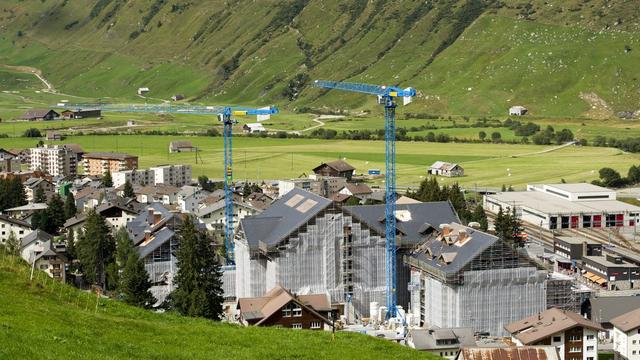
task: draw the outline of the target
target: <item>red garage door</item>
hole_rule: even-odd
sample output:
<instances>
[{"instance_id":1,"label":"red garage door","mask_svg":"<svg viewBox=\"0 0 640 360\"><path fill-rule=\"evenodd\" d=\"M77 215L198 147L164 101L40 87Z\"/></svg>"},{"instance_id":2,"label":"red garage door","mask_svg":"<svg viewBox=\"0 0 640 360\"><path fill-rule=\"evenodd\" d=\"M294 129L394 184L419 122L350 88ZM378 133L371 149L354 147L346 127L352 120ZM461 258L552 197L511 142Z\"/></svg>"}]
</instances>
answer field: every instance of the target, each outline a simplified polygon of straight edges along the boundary
<instances>
[{"instance_id":1,"label":"red garage door","mask_svg":"<svg viewBox=\"0 0 640 360\"><path fill-rule=\"evenodd\" d=\"M571 216L571 228L576 229L574 228L578 228L579 216Z\"/></svg>"},{"instance_id":2,"label":"red garage door","mask_svg":"<svg viewBox=\"0 0 640 360\"><path fill-rule=\"evenodd\" d=\"M593 227L601 227L601 215L594 215L593 218Z\"/></svg>"}]
</instances>

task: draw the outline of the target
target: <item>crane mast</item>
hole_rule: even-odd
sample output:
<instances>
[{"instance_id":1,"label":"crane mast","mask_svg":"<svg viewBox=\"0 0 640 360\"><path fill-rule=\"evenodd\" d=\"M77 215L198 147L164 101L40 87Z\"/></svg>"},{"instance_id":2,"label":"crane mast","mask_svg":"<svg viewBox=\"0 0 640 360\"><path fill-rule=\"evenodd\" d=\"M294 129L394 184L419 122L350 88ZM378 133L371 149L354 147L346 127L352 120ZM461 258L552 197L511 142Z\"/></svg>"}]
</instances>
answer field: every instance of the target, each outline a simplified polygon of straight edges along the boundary
<instances>
[{"instance_id":1,"label":"crane mast","mask_svg":"<svg viewBox=\"0 0 640 360\"><path fill-rule=\"evenodd\" d=\"M396 206L396 136L395 111L397 106L395 98L402 97L404 105L408 104L416 94L415 89L411 88L402 89L394 86L382 86L368 84L315 80L315 86L322 88L374 95L378 96L378 104L384 105L385 127L385 218L386 286L386 292L387 318L394 318L397 314L397 271Z\"/></svg>"}]
</instances>

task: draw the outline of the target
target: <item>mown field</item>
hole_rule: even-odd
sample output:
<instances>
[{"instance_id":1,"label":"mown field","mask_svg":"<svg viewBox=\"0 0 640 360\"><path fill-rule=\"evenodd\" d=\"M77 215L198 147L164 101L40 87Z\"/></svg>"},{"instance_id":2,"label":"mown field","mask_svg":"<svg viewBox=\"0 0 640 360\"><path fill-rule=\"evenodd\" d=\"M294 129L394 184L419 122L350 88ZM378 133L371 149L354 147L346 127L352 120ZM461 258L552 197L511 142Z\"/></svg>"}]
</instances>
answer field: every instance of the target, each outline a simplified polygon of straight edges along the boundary
<instances>
[{"instance_id":1,"label":"mown field","mask_svg":"<svg viewBox=\"0 0 640 360\"><path fill-rule=\"evenodd\" d=\"M330 332L251 327L245 328L199 319L187 318L171 314L157 314L131 307L115 301L102 299L97 306L95 296L90 296L73 288L55 283L36 271L36 280L29 282L29 268L25 265L14 265L5 255L0 255L0 354L0 358L7 359L191 359L368 359L381 358L404 359L435 359L436 357L397 345L390 342L359 334L338 332L333 340Z\"/></svg>"},{"instance_id":2,"label":"mown field","mask_svg":"<svg viewBox=\"0 0 640 360\"><path fill-rule=\"evenodd\" d=\"M441 180L447 182L457 181L468 187L479 186L498 187L503 184L523 188L527 183L544 182L559 182L562 178L568 182L589 181L595 179L600 168L607 166L615 168L625 174L630 165L640 163L640 155L624 153L618 149L574 146L548 152L540 152L555 148L531 145L399 142L397 146L397 167L398 185L403 186L417 185L426 175L426 168L436 160L459 162L465 169L467 174L463 178ZM336 140L252 138L239 136L234 139L234 177L239 180L274 179L297 177L323 162L342 158L355 166L359 175L373 168L384 170L384 141L358 141ZM140 167L171 163L184 163L193 165L194 176L204 174L212 178L221 178L223 167L222 137L140 135L94 136L69 136L63 142L78 143L87 151L120 151L140 156ZM200 148L198 164L194 153L169 154L168 147L171 140L189 140ZM0 148L24 148L35 145L38 139L26 138L0 138Z\"/></svg>"}]
</instances>

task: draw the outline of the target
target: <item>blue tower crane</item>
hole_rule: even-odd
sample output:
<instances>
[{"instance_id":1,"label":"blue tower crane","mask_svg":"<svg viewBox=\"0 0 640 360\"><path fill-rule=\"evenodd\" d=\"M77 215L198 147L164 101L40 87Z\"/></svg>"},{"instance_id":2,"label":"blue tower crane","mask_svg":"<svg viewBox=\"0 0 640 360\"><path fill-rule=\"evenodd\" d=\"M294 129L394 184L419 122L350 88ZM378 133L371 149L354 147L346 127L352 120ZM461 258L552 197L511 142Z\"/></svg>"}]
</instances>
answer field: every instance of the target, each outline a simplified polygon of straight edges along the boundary
<instances>
[{"instance_id":1,"label":"blue tower crane","mask_svg":"<svg viewBox=\"0 0 640 360\"><path fill-rule=\"evenodd\" d=\"M233 226L234 222L233 211L233 166L232 151L233 125L238 122L231 116L239 116L256 115L265 120L271 115L278 113L278 109L274 106L256 109L252 108L221 106L191 105L176 105L170 104L84 104L68 105L73 108L98 109L107 112L142 113L167 113L201 115L215 115L223 125L224 153L224 181L225 203L225 233L226 265L235 265L233 237Z\"/></svg>"},{"instance_id":2,"label":"blue tower crane","mask_svg":"<svg viewBox=\"0 0 640 360\"><path fill-rule=\"evenodd\" d=\"M368 94L378 96L378 104L384 105L385 123L385 146L386 164L385 181L386 189L385 200L386 204L385 211L386 262L386 294L387 318L397 317L397 292L396 253L397 249L396 236L396 147L395 140L396 136L395 115L396 104L395 98L402 97L404 105L408 104L416 94L416 90L412 88L403 89L395 86L382 86L356 83L316 80L314 83L316 87Z\"/></svg>"}]
</instances>

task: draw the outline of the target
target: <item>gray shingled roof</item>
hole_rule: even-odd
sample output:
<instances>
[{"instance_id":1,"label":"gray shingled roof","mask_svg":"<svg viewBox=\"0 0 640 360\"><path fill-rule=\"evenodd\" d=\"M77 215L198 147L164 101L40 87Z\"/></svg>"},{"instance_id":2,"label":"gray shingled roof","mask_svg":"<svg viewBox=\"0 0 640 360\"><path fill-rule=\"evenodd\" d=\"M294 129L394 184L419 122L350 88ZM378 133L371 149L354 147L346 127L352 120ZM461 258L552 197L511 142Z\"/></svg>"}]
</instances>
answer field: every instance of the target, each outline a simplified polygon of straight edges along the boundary
<instances>
[{"instance_id":1,"label":"gray shingled roof","mask_svg":"<svg viewBox=\"0 0 640 360\"><path fill-rule=\"evenodd\" d=\"M408 211L411 216L411 221L396 221L396 227L400 233L399 244L416 244L425 239L427 234L420 233L425 231L425 225L430 225L435 228L444 223L459 222L458 216L450 203L446 202L436 202L396 205L396 213L404 211ZM384 237L386 232L385 217L385 205L364 205L362 206L350 206L342 208L348 213Z\"/></svg>"},{"instance_id":2,"label":"gray shingled roof","mask_svg":"<svg viewBox=\"0 0 640 360\"><path fill-rule=\"evenodd\" d=\"M54 237L51 235L39 229L36 229L21 239L21 247L23 248L25 247L34 241L39 240L43 242L50 241L52 241Z\"/></svg>"},{"instance_id":3,"label":"gray shingled roof","mask_svg":"<svg viewBox=\"0 0 640 360\"><path fill-rule=\"evenodd\" d=\"M614 296L610 297L596 297L590 299L591 305L591 319L596 322L601 323L608 323L614 318L636 309L640 307L640 296Z\"/></svg>"},{"instance_id":4,"label":"gray shingled roof","mask_svg":"<svg viewBox=\"0 0 640 360\"><path fill-rule=\"evenodd\" d=\"M498 241L498 238L492 235L457 224L449 224L456 230L461 229L465 230L470 239L460 246L460 244L453 243L449 245L435 237L428 240L428 242L421 246L410 255L413 259L418 260L419 264L433 268L445 273L456 273L485 250ZM446 262L442 261L441 257L447 260Z\"/></svg>"},{"instance_id":5,"label":"gray shingled roof","mask_svg":"<svg viewBox=\"0 0 640 360\"><path fill-rule=\"evenodd\" d=\"M137 248L140 258L144 258L158 248L167 241L168 241L176 234L166 226L159 231L152 235L150 242L146 243L142 242Z\"/></svg>"},{"instance_id":6,"label":"gray shingled roof","mask_svg":"<svg viewBox=\"0 0 640 360\"><path fill-rule=\"evenodd\" d=\"M274 246L294 231L319 213L331 204L330 200L295 187L294 189L275 202L261 214L255 216L247 217L240 221L250 247L257 248L261 242L268 246Z\"/></svg>"}]
</instances>

